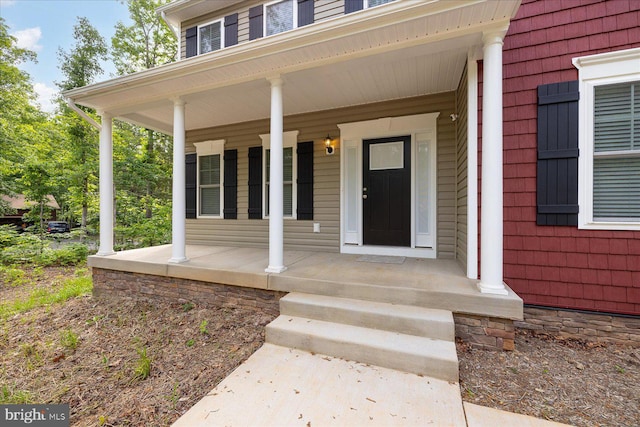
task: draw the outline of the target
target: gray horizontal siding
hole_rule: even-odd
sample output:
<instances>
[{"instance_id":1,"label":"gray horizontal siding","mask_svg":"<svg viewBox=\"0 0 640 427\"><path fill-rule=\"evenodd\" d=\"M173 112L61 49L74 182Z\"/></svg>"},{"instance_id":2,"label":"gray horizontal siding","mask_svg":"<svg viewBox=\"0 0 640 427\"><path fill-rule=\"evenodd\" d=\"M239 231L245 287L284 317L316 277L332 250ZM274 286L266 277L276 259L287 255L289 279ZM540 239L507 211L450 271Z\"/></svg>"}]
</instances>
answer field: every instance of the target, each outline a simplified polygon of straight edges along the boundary
<instances>
[{"instance_id":1,"label":"gray horizontal siding","mask_svg":"<svg viewBox=\"0 0 640 427\"><path fill-rule=\"evenodd\" d=\"M468 157L467 153L468 147L467 122L468 124L467 97L467 72L465 68L458 88L456 98L456 111L458 118L456 122L457 128L457 195L456 248L456 257L465 270L467 265L467 233L468 229L467 224L468 219L467 208L468 186L467 182L468 174Z\"/></svg>"},{"instance_id":2,"label":"gray horizontal siding","mask_svg":"<svg viewBox=\"0 0 640 427\"><path fill-rule=\"evenodd\" d=\"M286 249L326 251L339 251L340 207L340 147L338 146L335 155L325 156L323 141L327 134L338 140L339 134L338 123L353 122L393 116L400 116L433 112L442 112L438 122L438 256L445 258L453 258L455 253L456 153L455 127L449 117L455 106L455 92L440 94L284 117L284 131L299 130L298 142L314 141L314 221L284 220L284 241ZM261 145L259 134L269 133L269 119L187 132L187 152L195 152L193 142L221 139L225 139L225 149L238 149L238 220L210 219L187 220L187 242L194 244L205 244L268 247L268 220L248 220L248 148ZM313 233L313 222L321 223L321 233Z\"/></svg>"}]
</instances>

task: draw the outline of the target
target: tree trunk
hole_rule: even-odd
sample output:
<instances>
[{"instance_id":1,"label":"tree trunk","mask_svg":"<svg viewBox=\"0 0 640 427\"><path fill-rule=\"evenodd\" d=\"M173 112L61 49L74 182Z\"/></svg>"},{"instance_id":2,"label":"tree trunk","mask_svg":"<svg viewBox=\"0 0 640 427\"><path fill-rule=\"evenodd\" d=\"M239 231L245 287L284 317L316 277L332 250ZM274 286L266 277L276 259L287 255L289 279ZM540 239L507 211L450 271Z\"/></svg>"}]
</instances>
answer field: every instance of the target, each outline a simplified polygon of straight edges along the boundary
<instances>
[{"instance_id":1,"label":"tree trunk","mask_svg":"<svg viewBox=\"0 0 640 427\"><path fill-rule=\"evenodd\" d=\"M153 156L154 149L153 132L151 129L147 129L147 161L150 163L154 161ZM147 203L145 215L147 219L152 217L151 196L153 189L151 180L148 180L146 186L146 195Z\"/></svg>"}]
</instances>

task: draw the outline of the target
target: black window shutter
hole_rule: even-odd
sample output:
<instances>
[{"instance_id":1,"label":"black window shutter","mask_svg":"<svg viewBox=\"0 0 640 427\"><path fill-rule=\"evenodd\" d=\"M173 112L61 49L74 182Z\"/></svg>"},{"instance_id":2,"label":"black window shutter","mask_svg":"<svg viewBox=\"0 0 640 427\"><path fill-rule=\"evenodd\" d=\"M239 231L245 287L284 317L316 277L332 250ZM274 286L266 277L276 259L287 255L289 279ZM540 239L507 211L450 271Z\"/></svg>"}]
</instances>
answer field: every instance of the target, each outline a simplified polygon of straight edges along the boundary
<instances>
[{"instance_id":1,"label":"black window shutter","mask_svg":"<svg viewBox=\"0 0 640 427\"><path fill-rule=\"evenodd\" d=\"M314 0L298 0L298 27L301 27L310 24L314 22Z\"/></svg>"},{"instance_id":2,"label":"black window shutter","mask_svg":"<svg viewBox=\"0 0 640 427\"><path fill-rule=\"evenodd\" d=\"M192 57L197 55L198 51L197 46L197 27L192 27L187 29L185 37L186 41L186 58Z\"/></svg>"},{"instance_id":3,"label":"black window shutter","mask_svg":"<svg viewBox=\"0 0 640 427\"><path fill-rule=\"evenodd\" d=\"M224 219L237 219L237 150L235 149L224 151L224 204L223 215Z\"/></svg>"},{"instance_id":4,"label":"black window shutter","mask_svg":"<svg viewBox=\"0 0 640 427\"><path fill-rule=\"evenodd\" d=\"M197 188L197 154L193 153L194 154L186 154L185 159L186 183L185 187L186 193L186 219L197 218L197 205L196 200Z\"/></svg>"},{"instance_id":5,"label":"black window shutter","mask_svg":"<svg viewBox=\"0 0 640 427\"><path fill-rule=\"evenodd\" d=\"M249 184L248 182L249 192L248 215L249 219L262 219L262 146L250 147L248 156L249 160Z\"/></svg>"},{"instance_id":6,"label":"black window shutter","mask_svg":"<svg viewBox=\"0 0 640 427\"><path fill-rule=\"evenodd\" d=\"M235 13L224 18L225 36L225 47L236 45L238 42L238 15L239 14Z\"/></svg>"},{"instance_id":7,"label":"black window shutter","mask_svg":"<svg viewBox=\"0 0 640 427\"><path fill-rule=\"evenodd\" d=\"M252 40L260 38L263 36L263 5L259 5L249 9L249 39Z\"/></svg>"},{"instance_id":8,"label":"black window shutter","mask_svg":"<svg viewBox=\"0 0 640 427\"><path fill-rule=\"evenodd\" d=\"M345 14L346 14L358 11L363 9L364 7L363 0L345 0Z\"/></svg>"},{"instance_id":9,"label":"black window shutter","mask_svg":"<svg viewBox=\"0 0 640 427\"><path fill-rule=\"evenodd\" d=\"M578 111L579 90L578 80L538 86L538 111L537 134L538 150L537 173L537 225L577 226L578 218Z\"/></svg>"},{"instance_id":10,"label":"black window shutter","mask_svg":"<svg viewBox=\"0 0 640 427\"><path fill-rule=\"evenodd\" d=\"M314 163L313 159L314 149L314 144L312 140L309 142L302 142L297 144L297 220L313 220L313 179L314 175L313 171Z\"/></svg>"}]
</instances>

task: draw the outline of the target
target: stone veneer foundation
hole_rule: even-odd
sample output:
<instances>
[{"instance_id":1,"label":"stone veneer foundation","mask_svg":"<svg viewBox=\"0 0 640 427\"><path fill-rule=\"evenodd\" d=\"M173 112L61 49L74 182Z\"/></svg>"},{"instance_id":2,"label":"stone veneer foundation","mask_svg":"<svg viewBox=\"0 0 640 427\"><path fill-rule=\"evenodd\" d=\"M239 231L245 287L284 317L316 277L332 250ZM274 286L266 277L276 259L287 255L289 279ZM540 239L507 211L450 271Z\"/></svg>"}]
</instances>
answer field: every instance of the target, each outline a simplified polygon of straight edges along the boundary
<instances>
[{"instance_id":1,"label":"stone veneer foundation","mask_svg":"<svg viewBox=\"0 0 640 427\"><path fill-rule=\"evenodd\" d=\"M556 336L598 342L622 344L640 347L640 318L633 316L620 316L611 314L529 307L524 307L524 320L514 322L516 327Z\"/></svg>"},{"instance_id":2,"label":"stone veneer foundation","mask_svg":"<svg viewBox=\"0 0 640 427\"><path fill-rule=\"evenodd\" d=\"M472 346L490 350L515 350L515 332L514 321L509 319L495 318L491 318L467 314L454 313L455 329L455 335Z\"/></svg>"},{"instance_id":3,"label":"stone veneer foundation","mask_svg":"<svg viewBox=\"0 0 640 427\"><path fill-rule=\"evenodd\" d=\"M219 284L193 280L111 270L93 267L92 271L93 281L93 294L97 297L114 297L147 300L159 300L184 303L189 302L217 307L245 307L259 309L263 312L275 316L279 316L279 299L287 293L253 288Z\"/></svg>"}]
</instances>

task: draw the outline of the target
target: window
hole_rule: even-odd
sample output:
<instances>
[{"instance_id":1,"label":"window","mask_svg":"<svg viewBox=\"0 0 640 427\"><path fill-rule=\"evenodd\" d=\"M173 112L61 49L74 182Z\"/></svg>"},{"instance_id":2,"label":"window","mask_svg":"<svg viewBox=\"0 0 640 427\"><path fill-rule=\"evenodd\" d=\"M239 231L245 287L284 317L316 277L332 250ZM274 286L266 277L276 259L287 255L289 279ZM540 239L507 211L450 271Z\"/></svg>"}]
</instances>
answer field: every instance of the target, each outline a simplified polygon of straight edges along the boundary
<instances>
[{"instance_id":1,"label":"window","mask_svg":"<svg viewBox=\"0 0 640 427\"><path fill-rule=\"evenodd\" d=\"M579 191L580 199L579 226L583 228L610 229L629 229L640 230L640 66L640 48L589 56L574 59L574 64L579 69L581 98L579 102L580 125L579 134L580 159L579 170Z\"/></svg>"},{"instance_id":2,"label":"window","mask_svg":"<svg viewBox=\"0 0 640 427\"><path fill-rule=\"evenodd\" d=\"M394 1L396 0L346 0L345 5L345 12L346 14L378 6Z\"/></svg>"},{"instance_id":3,"label":"window","mask_svg":"<svg viewBox=\"0 0 640 427\"><path fill-rule=\"evenodd\" d=\"M293 217L293 147L285 147L283 150L284 157L283 158L283 213L284 217ZM265 168L266 172L265 181L265 214L269 216L269 202L270 168L270 149L267 149L265 155Z\"/></svg>"},{"instance_id":4,"label":"window","mask_svg":"<svg viewBox=\"0 0 640 427\"><path fill-rule=\"evenodd\" d=\"M388 3L395 0L365 0L366 3L367 1L366 7L373 7Z\"/></svg>"},{"instance_id":5,"label":"window","mask_svg":"<svg viewBox=\"0 0 640 427\"><path fill-rule=\"evenodd\" d=\"M221 206L221 190L220 173L221 169L220 154L199 156L199 183L200 215L220 216Z\"/></svg>"},{"instance_id":6,"label":"window","mask_svg":"<svg viewBox=\"0 0 640 427\"><path fill-rule=\"evenodd\" d=\"M286 31L291 30L297 27L297 0L282 0L266 4L265 5L264 21L265 21L264 26L266 30L266 36L277 34Z\"/></svg>"},{"instance_id":7,"label":"window","mask_svg":"<svg viewBox=\"0 0 640 427\"><path fill-rule=\"evenodd\" d=\"M289 218L296 218L296 213L294 208L297 204L297 187L295 178L297 175L297 163L294 148L297 143L297 139L298 131L291 131L289 132L284 132L283 145L283 216ZM259 135L263 141L264 157L264 169L265 173L264 178L264 214L267 218L269 214L270 171L270 135Z\"/></svg>"},{"instance_id":8,"label":"window","mask_svg":"<svg viewBox=\"0 0 640 427\"><path fill-rule=\"evenodd\" d=\"M223 207L223 188L222 184L223 168L222 158L224 146L224 140L194 143L197 153L197 168L198 172L197 181L197 217L222 217Z\"/></svg>"},{"instance_id":9,"label":"window","mask_svg":"<svg viewBox=\"0 0 640 427\"><path fill-rule=\"evenodd\" d=\"M221 49L224 45L223 37L224 31L222 31L222 21L218 21L203 25L198 26L198 54L202 54Z\"/></svg>"}]
</instances>

